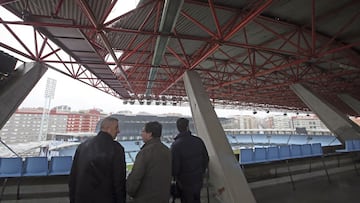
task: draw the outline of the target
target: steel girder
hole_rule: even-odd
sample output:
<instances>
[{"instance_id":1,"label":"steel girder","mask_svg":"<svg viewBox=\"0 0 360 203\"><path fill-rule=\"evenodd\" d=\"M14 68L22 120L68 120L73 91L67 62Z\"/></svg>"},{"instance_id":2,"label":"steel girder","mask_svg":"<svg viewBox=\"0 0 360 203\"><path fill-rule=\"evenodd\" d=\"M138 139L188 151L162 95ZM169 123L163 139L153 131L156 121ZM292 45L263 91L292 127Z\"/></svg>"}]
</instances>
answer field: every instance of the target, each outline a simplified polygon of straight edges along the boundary
<instances>
[{"instance_id":1,"label":"steel girder","mask_svg":"<svg viewBox=\"0 0 360 203\"><path fill-rule=\"evenodd\" d=\"M50 27L62 29L75 28L83 32L91 45L104 59L102 63L109 67L131 97L126 99L160 99L172 101L186 99L184 87L181 79L185 71L190 70L198 71L213 102L224 104L235 104L303 110L308 109L288 87L295 83L305 83L318 92L332 100L347 114L353 114L354 112L342 106L336 97L337 93L347 93L359 99L360 73L359 49L360 45L359 31L360 5L358 1L345 1L337 7L327 8L322 1L311 0L309 5L299 8L308 14L306 24L298 15L279 11L281 8L276 1L267 0L250 3L246 1L230 1L226 4L216 0L203 1L185 0L172 32L168 33L160 32L159 29L164 1L153 0L141 1L137 8L112 20L104 22L117 1L105 1L103 8L95 8L95 1L73 0L60 0L39 11L28 5L28 12L32 15L72 19L75 23L70 25L47 22L29 21L12 21L0 18L1 23L22 48L13 48L0 40L0 46L29 60L40 61L69 76L117 97L125 99L116 92L112 86L104 82L105 76L95 75L85 67L85 63L68 56L64 57L63 47L57 46L44 34L37 29ZM166 49L159 64L156 76L150 77L156 41L160 37L169 38ZM18 25L34 27L33 36L36 47L30 46L10 27ZM25 1L0 1L6 8L19 16L25 7ZM331 20L340 15L344 17L329 31ZM298 5L300 0L291 0L285 6ZM76 7L75 15L69 15L71 6ZM149 83L151 83L151 94L145 95ZM121 52L120 57L116 52ZM76 20L73 16L79 16ZM95 64L98 62L86 62Z\"/></svg>"}]
</instances>

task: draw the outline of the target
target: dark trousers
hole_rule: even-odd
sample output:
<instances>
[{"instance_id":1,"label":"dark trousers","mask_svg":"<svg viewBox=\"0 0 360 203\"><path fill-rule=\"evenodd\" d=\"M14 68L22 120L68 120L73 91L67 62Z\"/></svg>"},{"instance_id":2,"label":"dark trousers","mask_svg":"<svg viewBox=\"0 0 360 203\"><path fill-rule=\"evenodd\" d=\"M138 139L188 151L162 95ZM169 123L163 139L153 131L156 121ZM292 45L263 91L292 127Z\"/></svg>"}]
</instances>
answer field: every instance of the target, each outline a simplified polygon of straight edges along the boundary
<instances>
[{"instance_id":1,"label":"dark trousers","mask_svg":"<svg viewBox=\"0 0 360 203\"><path fill-rule=\"evenodd\" d=\"M188 185L184 185L181 191L181 195L180 200L181 198L181 203L200 203L200 196L202 185L202 183L197 183L199 184Z\"/></svg>"}]
</instances>

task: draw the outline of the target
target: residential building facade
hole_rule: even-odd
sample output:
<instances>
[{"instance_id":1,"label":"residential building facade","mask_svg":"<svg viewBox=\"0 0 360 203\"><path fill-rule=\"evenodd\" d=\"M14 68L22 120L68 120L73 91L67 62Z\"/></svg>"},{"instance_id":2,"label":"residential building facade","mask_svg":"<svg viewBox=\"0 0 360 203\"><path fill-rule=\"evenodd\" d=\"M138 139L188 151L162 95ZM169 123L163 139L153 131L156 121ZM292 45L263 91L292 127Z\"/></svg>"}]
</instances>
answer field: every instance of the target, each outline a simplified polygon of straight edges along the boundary
<instances>
[{"instance_id":1,"label":"residential building facade","mask_svg":"<svg viewBox=\"0 0 360 203\"><path fill-rule=\"evenodd\" d=\"M95 132L97 122L106 115L101 114L100 110L94 109L87 110L83 111L76 111L78 112L71 111L71 108L67 106L61 106L52 108L50 111L47 119L43 119L43 108L22 108L17 110L10 118L4 126L0 131L1 140L6 142L7 144L18 143L30 142L39 140L39 135L42 122L46 121L47 129L48 133L54 132L59 133L66 133L73 132L77 133L86 132Z\"/></svg>"}]
</instances>

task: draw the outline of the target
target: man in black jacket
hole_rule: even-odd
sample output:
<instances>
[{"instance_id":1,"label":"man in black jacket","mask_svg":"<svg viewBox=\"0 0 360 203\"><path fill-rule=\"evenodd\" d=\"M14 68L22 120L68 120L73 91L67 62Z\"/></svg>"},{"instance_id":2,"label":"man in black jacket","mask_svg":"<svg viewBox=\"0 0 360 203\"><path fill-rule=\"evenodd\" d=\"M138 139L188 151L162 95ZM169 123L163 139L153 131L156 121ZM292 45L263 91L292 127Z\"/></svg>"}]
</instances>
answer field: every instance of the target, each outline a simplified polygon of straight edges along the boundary
<instances>
[{"instance_id":1,"label":"man in black jacket","mask_svg":"<svg viewBox=\"0 0 360 203\"><path fill-rule=\"evenodd\" d=\"M108 117L102 121L99 133L94 138L90 139L79 145L76 151L73 162L69 180L69 187L70 203L125 203L126 199L126 167L124 149L121 144L115 141L114 140L119 132L118 121L116 118Z\"/></svg>"},{"instance_id":2,"label":"man in black jacket","mask_svg":"<svg viewBox=\"0 0 360 203\"><path fill-rule=\"evenodd\" d=\"M180 189L180 193L181 203L200 203L200 195L204 174L208 165L209 159L207 151L205 146L203 142L199 137L193 136L189 130L189 120L184 118L179 118L177 121L177 127L179 134L175 138L175 140L171 146L172 158L172 174L176 181Z\"/></svg>"}]
</instances>

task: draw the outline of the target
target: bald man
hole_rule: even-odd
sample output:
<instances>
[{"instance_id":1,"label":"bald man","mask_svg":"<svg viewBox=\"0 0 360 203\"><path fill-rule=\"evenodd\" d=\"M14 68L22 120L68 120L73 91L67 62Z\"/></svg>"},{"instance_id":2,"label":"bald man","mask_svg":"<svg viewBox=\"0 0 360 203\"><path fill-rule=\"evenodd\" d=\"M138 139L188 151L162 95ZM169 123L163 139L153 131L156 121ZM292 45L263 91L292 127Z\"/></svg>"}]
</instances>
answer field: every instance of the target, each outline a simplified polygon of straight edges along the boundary
<instances>
[{"instance_id":1,"label":"bald man","mask_svg":"<svg viewBox=\"0 0 360 203\"><path fill-rule=\"evenodd\" d=\"M99 202L104 203L125 203L126 199L126 167L124 149L119 142L114 141L118 133L120 132L117 119L112 117L107 117L101 122L100 132L95 137L90 139L79 145L76 151L69 179L69 189L70 203L95 203Z\"/></svg>"}]
</instances>

